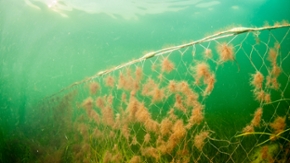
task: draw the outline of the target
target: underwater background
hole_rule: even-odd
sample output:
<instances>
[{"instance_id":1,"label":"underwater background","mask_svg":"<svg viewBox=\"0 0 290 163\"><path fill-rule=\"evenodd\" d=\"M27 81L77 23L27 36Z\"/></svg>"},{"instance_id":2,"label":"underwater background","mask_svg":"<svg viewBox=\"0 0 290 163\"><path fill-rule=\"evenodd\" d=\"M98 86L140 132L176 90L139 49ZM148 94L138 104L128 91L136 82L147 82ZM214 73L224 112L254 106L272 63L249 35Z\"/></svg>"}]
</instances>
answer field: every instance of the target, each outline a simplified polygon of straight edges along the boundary
<instances>
[{"instance_id":1,"label":"underwater background","mask_svg":"<svg viewBox=\"0 0 290 163\"><path fill-rule=\"evenodd\" d=\"M226 140L213 142L209 140L202 150L204 155L199 158L199 152L192 146L180 153L179 149L187 146L185 141L178 142L180 146L161 156L150 155L149 144L154 144L158 137L154 129L143 126L141 119L129 127L141 145L129 143L125 146L122 142L135 140L133 136L126 137L123 130L117 131L109 121L104 121L105 125L88 120L92 113L97 107L92 107L90 100L96 101L101 96L107 105L111 94L117 101L109 104L116 107L110 113L115 117L123 115L118 107L129 108L130 101L134 101L130 91L126 90L127 102L122 103L122 91L111 87L107 82L112 76L117 82L120 72L112 73L81 84L64 92L56 93L75 82L91 77L99 72L141 57L148 52L197 40L219 31L233 27L260 27L268 24L273 25L278 22L290 22L289 0L252 0L229 1L189 0L178 1L172 0L153 1L113 0L106 1L98 0L8 0L1 0L0 5L0 162L133 162L136 154L140 156L139 162L198 162L262 162L259 156L251 156L256 149L243 144L256 144L263 142L257 138L239 142L244 148L236 147L232 138L250 122L257 108L264 105L255 100L250 82L251 74L256 73L251 64L263 64L267 59L268 50L285 37L281 51L284 55L280 61L284 76L280 78L281 90L273 93L272 99L285 99L283 103L273 106L276 110L264 111L265 124L268 117L272 123L276 117L285 117L285 139L289 139L289 105L290 92L289 81L290 64L289 53L290 42L289 29L279 29L273 33L277 39L267 41L267 34L261 33L261 39L264 37L269 46L262 48L266 51L262 56L262 62L257 58L253 57L250 62L245 58L236 55L237 65L235 61L221 66L216 63L217 58L207 61L211 70L215 73L217 84L209 97L202 97L202 87L196 86L190 88L199 94L198 101L205 106L204 114L206 122L202 122L202 126L187 130L187 136L181 136L183 140L195 139L195 135L190 136L189 132L211 134L211 139ZM178 51L165 56L175 65L174 72L166 73L162 69L154 70L153 66L164 61L164 57L158 57L139 63L132 67L132 73L141 67L145 75L139 82L145 85L150 77L161 87L165 89L171 80L193 82L190 71L198 62L191 62L194 58L188 50L184 56L175 55ZM155 95L137 94L137 105L144 103L157 123L161 124L163 116L167 115L177 96L167 95L155 104L150 104ZM270 144L269 149L281 150L270 154L276 155L276 160L286 160L288 154L286 141ZM92 90L95 82L106 87L97 95ZM117 136L92 138L96 131L105 135L111 135L113 130ZM175 111L185 124L190 115ZM196 50L196 60L204 61L198 54L203 54L203 46ZM239 43L242 39L238 38L232 41L235 50L239 49ZM143 137L150 132L151 139L146 147ZM224 146L236 152L228 158L230 154L227 150L223 151ZM266 76L267 67L257 68ZM244 45L243 49L251 51L253 46ZM226 153L225 156L215 157L217 152ZM245 37L250 42L254 40L253 35ZM237 160L233 159L249 154L245 159ZM215 41L207 47L216 49ZM106 160L110 156L117 156L116 160ZM165 82L160 80L160 74L164 74ZM97 115L107 115L101 111L96 111ZM114 145L125 153L119 154ZM171 119L177 126L181 121ZM272 129L266 125L266 130L260 129L265 132ZM164 142L171 137L165 134ZM128 70L124 69L123 73L129 75ZM209 151L214 146L218 146L215 150ZM83 135L88 131L89 138ZM185 99L186 94L179 95ZM186 160L180 159L183 154ZM124 152L130 147L130 152ZM268 136L261 139L266 141ZM97 141L108 142L103 144ZM120 124L126 124L123 120ZM284 93L282 98L280 92Z\"/></svg>"}]
</instances>

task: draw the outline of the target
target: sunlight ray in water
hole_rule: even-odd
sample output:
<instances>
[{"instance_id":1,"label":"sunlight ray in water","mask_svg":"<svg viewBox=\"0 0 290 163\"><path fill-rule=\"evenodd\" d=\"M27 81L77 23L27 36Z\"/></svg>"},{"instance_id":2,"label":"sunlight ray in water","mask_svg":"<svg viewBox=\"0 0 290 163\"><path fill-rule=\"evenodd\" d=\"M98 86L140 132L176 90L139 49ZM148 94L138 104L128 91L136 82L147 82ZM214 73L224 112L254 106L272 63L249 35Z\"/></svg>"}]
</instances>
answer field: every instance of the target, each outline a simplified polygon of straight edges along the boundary
<instances>
[{"instance_id":1,"label":"sunlight ray in water","mask_svg":"<svg viewBox=\"0 0 290 163\"><path fill-rule=\"evenodd\" d=\"M80 10L91 14L104 13L114 18L121 17L127 19L138 19L138 15L156 14L168 12L176 12L184 9L201 1L202 0L187 0L183 1L169 0L156 1L150 0L141 1L127 0L25 0L25 3L34 8L41 9L34 2L39 2L45 4L49 8L50 8L54 11L63 15L65 11Z\"/></svg>"}]
</instances>

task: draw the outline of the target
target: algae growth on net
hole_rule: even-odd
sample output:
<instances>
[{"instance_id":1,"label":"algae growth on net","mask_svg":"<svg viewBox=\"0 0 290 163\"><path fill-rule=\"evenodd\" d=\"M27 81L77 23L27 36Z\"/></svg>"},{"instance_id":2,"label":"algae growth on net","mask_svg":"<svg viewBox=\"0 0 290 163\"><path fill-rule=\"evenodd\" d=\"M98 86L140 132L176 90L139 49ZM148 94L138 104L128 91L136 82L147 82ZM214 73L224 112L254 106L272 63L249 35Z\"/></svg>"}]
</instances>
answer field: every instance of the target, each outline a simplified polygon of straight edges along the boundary
<instances>
[{"instance_id":1,"label":"algae growth on net","mask_svg":"<svg viewBox=\"0 0 290 163\"><path fill-rule=\"evenodd\" d=\"M290 117L290 65L290 24L285 23L257 28L235 28L216 33L196 41L151 52L140 58L100 72L95 75L81 81L74 83L42 101L38 106L40 112L30 117L30 122L48 130L33 133L34 140L39 140L38 145L42 147L42 154L39 160L43 162L64 160L74 162L226 162L284 162L289 161ZM39 113L49 115L42 119L37 118ZM47 137L47 142L40 141L38 137Z\"/></svg>"}]
</instances>

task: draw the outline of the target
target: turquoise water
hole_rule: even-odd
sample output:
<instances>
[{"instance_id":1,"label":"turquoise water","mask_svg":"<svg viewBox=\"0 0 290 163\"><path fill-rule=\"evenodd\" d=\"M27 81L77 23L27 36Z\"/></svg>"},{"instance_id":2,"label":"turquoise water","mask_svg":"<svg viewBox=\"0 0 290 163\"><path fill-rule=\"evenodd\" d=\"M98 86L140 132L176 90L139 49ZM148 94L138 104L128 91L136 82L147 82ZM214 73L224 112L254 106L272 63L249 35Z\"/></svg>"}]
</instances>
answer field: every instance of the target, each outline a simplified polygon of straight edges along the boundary
<instances>
[{"instance_id":1,"label":"turquoise water","mask_svg":"<svg viewBox=\"0 0 290 163\"><path fill-rule=\"evenodd\" d=\"M290 2L286 0L258 0L254 2L249 0L237 1L211 1L203 0L175 1L171 0L158 2L152 1L110 1L76 0L72 1L26 0L22 1L16 0L7 1L3 0L0 3L0 100L1 149L0 162L8 162L9 158L15 156L23 147L16 148L9 154L3 152L12 144L21 144L18 139L14 140L7 139L10 135L18 136L22 134L17 130L27 123L26 114L33 112L31 109L42 99L77 81L93 75L100 71L140 57L146 52L160 49L172 45L176 45L198 39L231 26L263 26L266 20L271 25L278 21L286 20L290 22ZM213 110L214 106L220 108L214 98L209 99L209 112L220 114L219 110ZM237 98L236 97L251 96L251 91L232 96L228 93L227 97ZM249 104L252 109L244 111L248 114L253 113L258 104ZM229 103L228 108L224 108L230 115L232 106L237 103ZM214 97L219 96L218 86L213 93ZM238 79L247 83L248 79ZM224 70L230 73L234 69ZM241 69L241 73L248 74ZM224 102L228 100L225 96ZM241 64L243 66L249 63ZM283 70L287 72L288 68Z\"/></svg>"}]
</instances>

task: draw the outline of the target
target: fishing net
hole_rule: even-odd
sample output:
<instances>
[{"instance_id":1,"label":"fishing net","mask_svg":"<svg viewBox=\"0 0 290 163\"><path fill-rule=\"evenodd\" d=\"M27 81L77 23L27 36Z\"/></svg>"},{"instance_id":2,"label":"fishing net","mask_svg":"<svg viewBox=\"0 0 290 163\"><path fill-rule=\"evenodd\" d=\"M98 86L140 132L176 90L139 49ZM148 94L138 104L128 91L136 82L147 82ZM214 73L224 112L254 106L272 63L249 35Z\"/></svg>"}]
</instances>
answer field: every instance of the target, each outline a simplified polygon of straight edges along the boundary
<instances>
[{"instance_id":1,"label":"fishing net","mask_svg":"<svg viewBox=\"0 0 290 163\"><path fill-rule=\"evenodd\" d=\"M288 23L258 28L248 28L242 27L234 28L182 45L170 47L145 54L143 57L98 73L82 81L77 82L55 94L43 100L32 112L27 123L35 126L25 131L33 138L29 140L31 144L36 144L32 151L37 149L37 153L41 154L40 160L44 162L57 162L63 160L67 162L129 162L133 163L144 162L219 162L227 163L242 162L289 162L290 154L290 84L290 27Z\"/></svg>"}]
</instances>

